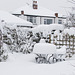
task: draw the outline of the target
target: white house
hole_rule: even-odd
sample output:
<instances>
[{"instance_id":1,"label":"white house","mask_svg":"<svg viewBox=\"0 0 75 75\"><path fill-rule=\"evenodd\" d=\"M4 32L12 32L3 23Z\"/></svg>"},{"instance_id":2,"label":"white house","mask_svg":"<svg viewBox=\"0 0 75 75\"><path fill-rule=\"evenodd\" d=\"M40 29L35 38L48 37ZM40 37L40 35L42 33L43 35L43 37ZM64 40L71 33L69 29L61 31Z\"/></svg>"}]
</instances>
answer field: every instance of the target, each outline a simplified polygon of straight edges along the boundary
<instances>
[{"instance_id":1,"label":"white house","mask_svg":"<svg viewBox=\"0 0 75 75\"><path fill-rule=\"evenodd\" d=\"M0 23L1 23L9 25L13 25L14 27L14 25L18 27L18 26L21 27L32 27L33 26L31 22L26 21L11 14L5 11L0 11Z\"/></svg>"},{"instance_id":2,"label":"white house","mask_svg":"<svg viewBox=\"0 0 75 75\"><path fill-rule=\"evenodd\" d=\"M67 18L62 16L62 15L48 9L38 6L38 5L37 1L33 1L33 4L31 5L27 4L24 6L20 8L19 8L12 12L12 14L19 17L24 19L25 20L29 21L29 22L33 23L33 25L47 24L57 23L58 24L62 24L63 22L63 21Z\"/></svg>"}]
</instances>

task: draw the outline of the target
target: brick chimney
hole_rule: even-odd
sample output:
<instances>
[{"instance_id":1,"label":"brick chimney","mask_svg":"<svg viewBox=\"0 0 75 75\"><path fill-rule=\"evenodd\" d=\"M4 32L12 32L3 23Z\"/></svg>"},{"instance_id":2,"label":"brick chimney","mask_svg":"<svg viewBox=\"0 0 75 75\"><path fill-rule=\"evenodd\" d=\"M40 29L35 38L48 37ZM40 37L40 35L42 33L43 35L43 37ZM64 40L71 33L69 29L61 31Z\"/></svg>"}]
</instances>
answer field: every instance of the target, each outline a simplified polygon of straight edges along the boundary
<instances>
[{"instance_id":1,"label":"brick chimney","mask_svg":"<svg viewBox=\"0 0 75 75\"><path fill-rule=\"evenodd\" d=\"M24 11L22 9L21 14L22 15L24 15Z\"/></svg>"},{"instance_id":2,"label":"brick chimney","mask_svg":"<svg viewBox=\"0 0 75 75\"><path fill-rule=\"evenodd\" d=\"M58 13L55 13L55 17L58 17Z\"/></svg>"},{"instance_id":3,"label":"brick chimney","mask_svg":"<svg viewBox=\"0 0 75 75\"><path fill-rule=\"evenodd\" d=\"M33 1L33 9L38 9L37 1Z\"/></svg>"}]
</instances>

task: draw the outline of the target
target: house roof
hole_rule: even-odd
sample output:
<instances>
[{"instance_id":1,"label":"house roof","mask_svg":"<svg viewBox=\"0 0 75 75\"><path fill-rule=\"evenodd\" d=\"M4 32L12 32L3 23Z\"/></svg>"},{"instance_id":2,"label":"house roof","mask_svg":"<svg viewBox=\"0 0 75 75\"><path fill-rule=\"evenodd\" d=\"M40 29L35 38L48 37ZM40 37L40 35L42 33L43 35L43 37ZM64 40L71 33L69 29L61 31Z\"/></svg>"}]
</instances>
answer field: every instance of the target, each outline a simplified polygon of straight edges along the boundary
<instances>
[{"instance_id":1,"label":"house roof","mask_svg":"<svg viewBox=\"0 0 75 75\"><path fill-rule=\"evenodd\" d=\"M3 23L4 22L8 24L13 24L22 25L29 26L27 25L31 25L33 24L29 22L19 18L5 11L0 11L0 19Z\"/></svg>"},{"instance_id":2,"label":"house roof","mask_svg":"<svg viewBox=\"0 0 75 75\"><path fill-rule=\"evenodd\" d=\"M53 11L46 8L40 7L37 8L39 9L33 9L32 6L31 6L27 4L26 5L17 9L12 12L12 14L21 14L21 11L24 11L24 14L27 15L42 16L46 16L55 17L55 13L57 13ZM60 15L59 13L59 17L62 17L61 13Z\"/></svg>"}]
</instances>

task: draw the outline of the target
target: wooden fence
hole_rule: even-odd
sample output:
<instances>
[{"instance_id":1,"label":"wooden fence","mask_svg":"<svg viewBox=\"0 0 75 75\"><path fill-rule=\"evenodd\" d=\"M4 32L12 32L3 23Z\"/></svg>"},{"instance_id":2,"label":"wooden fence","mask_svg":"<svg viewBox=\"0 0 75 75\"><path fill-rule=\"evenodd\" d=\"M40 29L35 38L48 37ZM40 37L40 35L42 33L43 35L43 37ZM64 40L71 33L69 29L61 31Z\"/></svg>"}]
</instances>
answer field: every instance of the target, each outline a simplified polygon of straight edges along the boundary
<instances>
[{"instance_id":1,"label":"wooden fence","mask_svg":"<svg viewBox=\"0 0 75 75\"><path fill-rule=\"evenodd\" d=\"M65 34L67 35L59 35L53 36L55 35L49 35L49 42L56 45L58 47L56 48L61 48L62 46L66 46L68 50L69 48L71 52L74 53L75 53L75 36L73 35Z\"/></svg>"},{"instance_id":2,"label":"wooden fence","mask_svg":"<svg viewBox=\"0 0 75 75\"><path fill-rule=\"evenodd\" d=\"M0 29L0 51L1 49L3 44L2 37L2 31Z\"/></svg>"}]
</instances>

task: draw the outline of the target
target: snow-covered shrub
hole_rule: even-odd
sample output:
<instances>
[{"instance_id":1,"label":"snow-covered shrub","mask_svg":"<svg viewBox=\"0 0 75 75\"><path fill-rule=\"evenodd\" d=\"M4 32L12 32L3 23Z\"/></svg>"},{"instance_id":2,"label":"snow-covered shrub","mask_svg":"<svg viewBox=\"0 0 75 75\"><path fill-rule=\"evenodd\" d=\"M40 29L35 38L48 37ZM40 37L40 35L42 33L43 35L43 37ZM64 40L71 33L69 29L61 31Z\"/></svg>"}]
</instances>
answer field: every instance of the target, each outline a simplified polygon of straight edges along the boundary
<instances>
[{"instance_id":1,"label":"snow-covered shrub","mask_svg":"<svg viewBox=\"0 0 75 75\"><path fill-rule=\"evenodd\" d=\"M0 62L5 61L8 57L8 56L4 48L3 40L2 33L2 29L0 27ZM5 47L6 47L6 46L5 45Z\"/></svg>"},{"instance_id":2,"label":"snow-covered shrub","mask_svg":"<svg viewBox=\"0 0 75 75\"><path fill-rule=\"evenodd\" d=\"M17 28L19 29L17 29L18 41L18 51L20 52L27 53L25 54L30 53L34 50L33 49L35 42L33 42L33 34L30 30L26 29Z\"/></svg>"},{"instance_id":3,"label":"snow-covered shrub","mask_svg":"<svg viewBox=\"0 0 75 75\"><path fill-rule=\"evenodd\" d=\"M45 40L43 39L40 40L40 43L35 44L34 49L33 49L33 53L36 54L38 56L36 57L36 62L38 62L38 63L43 63L44 62L44 63L51 63L51 60L50 59L51 59L51 57L54 58L54 56L56 52L56 46L52 44L46 43ZM50 56L48 57L48 56ZM53 59L52 60L53 61ZM50 61L49 60L50 60Z\"/></svg>"},{"instance_id":4,"label":"snow-covered shrub","mask_svg":"<svg viewBox=\"0 0 75 75\"><path fill-rule=\"evenodd\" d=\"M5 49L6 48L6 46L3 46L0 48L0 62L5 61L7 60L8 57L7 51L6 51L7 49ZM5 48L4 47L5 47Z\"/></svg>"},{"instance_id":5,"label":"snow-covered shrub","mask_svg":"<svg viewBox=\"0 0 75 75\"><path fill-rule=\"evenodd\" d=\"M39 42L42 36L41 37L41 32L34 34L33 37L33 41L37 43Z\"/></svg>"},{"instance_id":6,"label":"snow-covered shrub","mask_svg":"<svg viewBox=\"0 0 75 75\"><path fill-rule=\"evenodd\" d=\"M9 49L9 50L14 51L18 50L17 49L17 36L16 29L14 28L12 28L5 26L3 28L4 32L3 30L3 43L7 44L7 45Z\"/></svg>"},{"instance_id":7,"label":"snow-covered shrub","mask_svg":"<svg viewBox=\"0 0 75 75\"><path fill-rule=\"evenodd\" d=\"M12 51L18 52L22 52L28 54L26 53L30 53L34 50L33 49L35 42L33 40L33 34L30 30L22 28L17 28L19 27L13 28L12 28L8 26L4 26L3 29L4 30L3 35L3 44L4 42L7 46L9 50L9 51L14 52Z\"/></svg>"}]
</instances>

